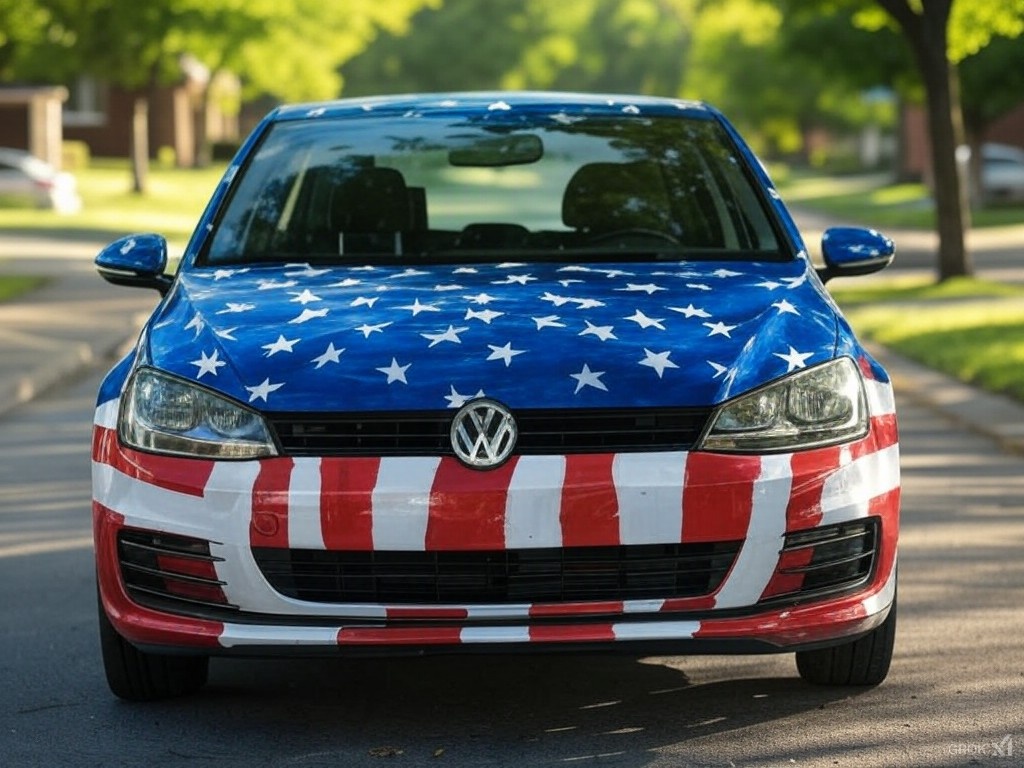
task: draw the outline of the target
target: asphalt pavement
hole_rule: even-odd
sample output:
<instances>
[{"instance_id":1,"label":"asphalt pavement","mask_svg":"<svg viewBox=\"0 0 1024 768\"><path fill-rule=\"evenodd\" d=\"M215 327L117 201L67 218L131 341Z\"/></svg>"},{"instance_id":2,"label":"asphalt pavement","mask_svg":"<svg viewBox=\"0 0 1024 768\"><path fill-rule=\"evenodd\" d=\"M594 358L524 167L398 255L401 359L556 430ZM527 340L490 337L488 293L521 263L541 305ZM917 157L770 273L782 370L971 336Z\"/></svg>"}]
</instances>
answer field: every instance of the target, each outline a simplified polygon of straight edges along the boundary
<instances>
[{"instance_id":1,"label":"asphalt pavement","mask_svg":"<svg viewBox=\"0 0 1024 768\"><path fill-rule=\"evenodd\" d=\"M109 365L126 349L159 299L155 291L113 286L100 279L91 262L104 243L46 237L11 236L0 232L0 272L46 276L47 285L10 302L0 303L0 415L29 402L48 389L73 380L96 368ZM962 426L996 441L1006 450L1024 455L1024 405L1009 398L986 393L912 362L881 347L871 350L894 379L898 398L908 398L942 414ZM1024 282L1024 226L973 233L970 240L976 254L999 253L1001 258L978 273L987 277ZM934 236L927 232L888 233L897 243L898 254L906 254L909 264L925 264L929 253L934 253ZM819 241L819 232L830 222L802 212L798 217L809 243Z\"/></svg>"}]
</instances>

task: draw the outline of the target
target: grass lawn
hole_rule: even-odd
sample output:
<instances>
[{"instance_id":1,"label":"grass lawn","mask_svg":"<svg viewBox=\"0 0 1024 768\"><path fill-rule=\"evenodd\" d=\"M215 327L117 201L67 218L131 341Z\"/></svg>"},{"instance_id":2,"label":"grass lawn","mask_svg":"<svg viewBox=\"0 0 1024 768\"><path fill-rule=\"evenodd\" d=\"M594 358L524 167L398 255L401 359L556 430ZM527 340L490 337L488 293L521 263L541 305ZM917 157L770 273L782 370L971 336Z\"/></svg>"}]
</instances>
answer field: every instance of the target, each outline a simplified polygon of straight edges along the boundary
<instances>
[{"instance_id":1,"label":"grass lawn","mask_svg":"<svg viewBox=\"0 0 1024 768\"><path fill-rule=\"evenodd\" d=\"M149 174L147 194L139 196L131 192L131 177L127 160L94 159L88 168L75 173L83 203L82 212L70 215L60 215L51 211L20 208L0 208L0 230L19 233L44 232L51 235L101 240L112 240L124 235L139 232L157 232L168 238L173 248L180 250L186 242L224 171L224 165L203 169L181 169L152 166Z\"/></svg>"},{"instance_id":2,"label":"grass lawn","mask_svg":"<svg viewBox=\"0 0 1024 768\"><path fill-rule=\"evenodd\" d=\"M814 210L834 216L838 219L883 228L935 229L935 214L933 202L924 184L890 184L887 175L874 174L846 177L824 176L799 172L786 175L785 181L779 185L784 200L789 204ZM971 216L974 227L988 227L1024 224L1024 205L1008 205L975 210Z\"/></svg>"},{"instance_id":3,"label":"grass lawn","mask_svg":"<svg viewBox=\"0 0 1024 768\"><path fill-rule=\"evenodd\" d=\"M1024 288L967 278L948 281L939 285L919 279L898 280L847 289L837 288L832 292L859 335L878 342L911 359L993 392L1001 392L1024 402Z\"/></svg>"}]
</instances>

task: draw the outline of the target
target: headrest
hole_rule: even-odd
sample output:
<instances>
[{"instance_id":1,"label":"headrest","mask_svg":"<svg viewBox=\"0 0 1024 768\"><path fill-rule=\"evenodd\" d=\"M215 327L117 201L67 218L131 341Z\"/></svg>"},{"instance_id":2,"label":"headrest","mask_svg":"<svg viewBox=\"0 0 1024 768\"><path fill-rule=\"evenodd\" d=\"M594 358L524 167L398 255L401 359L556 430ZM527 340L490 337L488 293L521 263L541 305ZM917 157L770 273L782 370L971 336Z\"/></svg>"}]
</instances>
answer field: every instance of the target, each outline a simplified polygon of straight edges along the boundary
<instances>
[{"instance_id":1,"label":"headrest","mask_svg":"<svg viewBox=\"0 0 1024 768\"><path fill-rule=\"evenodd\" d=\"M359 232L366 233L407 231L412 228L412 210L408 189L401 173L393 168L364 168L345 181L336 192L332 204L332 227L341 232Z\"/></svg>"},{"instance_id":2,"label":"headrest","mask_svg":"<svg viewBox=\"0 0 1024 768\"><path fill-rule=\"evenodd\" d=\"M570 179L563 194L562 213L563 224L571 228L588 231L608 231L632 228L639 228L672 231L672 217L664 181L657 164L639 161L631 163L592 163L580 167Z\"/></svg>"}]
</instances>

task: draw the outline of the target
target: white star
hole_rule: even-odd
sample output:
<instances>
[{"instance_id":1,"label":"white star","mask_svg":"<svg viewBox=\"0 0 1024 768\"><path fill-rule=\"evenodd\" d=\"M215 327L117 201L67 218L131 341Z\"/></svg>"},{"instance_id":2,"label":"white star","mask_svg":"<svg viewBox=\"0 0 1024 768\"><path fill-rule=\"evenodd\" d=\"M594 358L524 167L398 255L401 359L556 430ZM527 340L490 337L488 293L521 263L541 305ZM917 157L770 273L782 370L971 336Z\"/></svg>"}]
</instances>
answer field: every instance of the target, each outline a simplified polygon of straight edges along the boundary
<instances>
[{"instance_id":1,"label":"white star","mask_svg":"<svg viewBox=\"0 0 1024 768\"><path fill-rule=\"evenodd\" d=\"M270 280L259 280L257 289L261 291L280 288L287 288L297 286L297 281L293 280L282 281Z\"/></svg>"},{"instance_id":2,"label":"white star","mask_svg":"<svg viewBox=\"0 0 1024 768\"><path fill-rule=\"evenodd\" d=\"M473 274L478 273L478 269L471 267L460 267L453 270L453 274Z\"/></svg>"},{"instance_id":3,"label":"white star","mask_svg":"<svg viewBox=\"0 0 1024 768\"><path fill-rule=\"evenodd\" d=\"M427 272L414 269L415 268L408 268L399 273L396 274L395 277L409 277L420 276L428 274Z\"/></svg>"},{"instance_id":4,"label":"white star","mask_svg":"<svg viewBox=\"0 0 1024 768\"><path fill-rule=\"evenodd\" d=\"M249 303L236 303L228 302L225 309L219 311L215 314L222 314L241 313L255 309L256 305Z\"/></svg>"},{"instance_id":5,"label":"white star","mask_svg":"<svg viewBox=\"0 0 1024 768\"><path fill-rule=\"evenodd\" d=\"M462 297L465 299L476 304L485 305L496 299L485 292L482 292L475 295L467 295Z\"/></svg>"},{"instance_id":6,"label":"white star","mask_svg":"<svg viewBox=\"0 0 1024 768\"><path fill-rule=\"evenodd\" d=\"M577 309L587 309L601 307L605 306L604 302L595 299L591 299L573 299L577 305Z\"/></svg>"},{"instance_id":7,"label":"white star","mask_svg":"<svg viewBox=\"0 0 1024 768\"><path fill-rule=\"evenodd\" d=\"M457 284L448 284L446 285L438 284L433 287L434 292L445 292L457 290L463 290L464 286Z\"/></svg>"},{"instance_id":8,"label":"white star","mask_svg":"<svg viewBox=\"0 0 1024 768\"><path fill-rule=\"evenodd\" d=\"M654 327L660 330L665 330L665 328L662 324L662 319L649 318L637 308L633 316L622 318L637 323L640 327L645 329L650 327Z\"/></svg>"},{"instance_id":9,"label":"white star","mask_svg":"<svg viewBox=\"0 0 1024 768\"><path fill-rule=\"evenodd\" d=\"M584 364L582 371L577 374L570 374L571 377L577 380L577 385L574 394L576 394L585 386L590 386L604 391L608 391L606 385L600 381L600 377L606 372L594 372L590 370L588 365Z\"/></svg>"},{"instance_id":10,"label":"white star","mask_svg":"<svg viewBox=\"0 0 1024 768\"><path fill-rule=\"evenodd\" d=\"M448 408L460 408L467 402L473 399L477 399L486 396L482 389L472 396L459 394L454 387L450 385L451 394L444 397L448 402Z\"/></svg>"},{"instance_id":11,"label":"white star","mask_svg":"<svg viewBox=\"0 0 1024 768\"><path fill-rule=\"evenodd\" d=\"M755 287L762 287L772 291L780 287L782 287L782 283L777 282L768 280L755 284Z\"/></svg>"},{"instance_id":12,"label":"white star","mask_svg":"<svg viewBox=\"0 0 1024 768\"><path fill-rule=\"evenodd\" d=\"M797 315L801 315L795 306L783 298L781 301L773 303L772 306L778 309L779 314L789 313Z\"/></svg>"},{"instance_id":13,"label":"white star","mask_svg":"<svg viewBox=\"0 0 1024 768\"><path fill-rule=\"evenodd\" d=\"M715 323L703 323L704 326L710 329L708 336L721 335L731 338L730 331L739 326L733 325L727 325L721 322Z\"/></svg>"},{"instance_id":14,"label":"white star","mask_svg":"<svg viewBox=\"0 0 1024 768\"><path fill-rule=\"evenodd\" d=\"M482 320L485 324L490 324L492 320L504 314L504 313L491 310L476 311L468 308L464 319L468 320L473 319L477 319Z\"/></svg>"},{"instance_id":15,"label":"white star","mask_svg":"<svg viewBox=\"0 0 1024 768\"><path fill-rule=\"evenodd\" d=\"M553 294L549 292L545 292L540 298L544 301L550 301L556 308L572 301L580 301L580 300Z\"/></svg>"},{"instance_id":16,"label":"white star","mask_svg":"<svg viewBox=\"0 0 1024 768\"><path fill-rule=\"evenodd\" d=\"M606 341L609 339L617 339L613 332L613 326L596 326L585 320L586 325L586 329L579 333L578 336L589 335L595 335L602 341Z\"/></svg>"},{"instance_id":17,"label":"white star","mask_svg":"<svg viewBox=\"0 0 1024 768\"><path fill-rule=\"evenodd\" d=\"M705 284L695 283L687 283L686 286L688 288L701 291L712 291L713 289L709 286Z\"/></svg>"},{"instance_id":18,"label":"white star","mask_svg":"<svg viewBox=\"0 0 1024 768\"><path fill-rule=\"evenodd\" d=\"M563 328L567 326L562 323L558 322L560 318L556 314L543 317L532 317L531 319L536 323L538 331L545 327L559 327Z\"/></svg>"},{"instance_id":19,"label":"white star","mask_svg":"<svg viewBox=\"0 0 1024 768\"><path fill-rule=\"evenodd\" d=\"M406 370L411 367L411 363L401 367L393 356L391 366L374 369L387 375L387 385L397 381L406 384L408 383L405 376Z\"/></svg>"},{"instance_id":20,"label":"white star","mask_svg":"<svg viewBox=\"0 0 1024 768\"><path fill-rule=\"evenodd\" d=\"M184 328L184 330L195 329L195 338L197 338L205 326L205 324L198 312Z\"/></svg>"},{"instance_id":21,"label":"white star","mask_svg":"<svg viewBox=\"0 0 1024 768\"><path fill-rule=\"evenodd\" d=\"M380 296L368 297L361 296L354 299L350 304L351 307L356 307L364 305L372 308L375 303L379 300Z\"/></svg>"},{"instance_id":22,"label":"white star","mask_svg":"<svg viewBox=\"0 0 1024 768\"><path fill-rule=\"evenodd\" d=\"M300 276L305 277L316 277L327 273L331 271L329 268L321 269L316 269L308 265L304 265L303 269L296 271L292 271L284 273L286 277L296 277Z\"/></svg>"},{"instance_id":23,"label":"white star","mask_svg":"<svg viewBox=\"0 0 1024 768\"><path fill-rule=\"evenodd\" d=\"M492 284L499 285L505 285L516 284L525 285L529 282L538 280L536 278L527 274L525 275L509 275L503 280L491 281Z\"/></svg>"},{"instance_id":24,"label":"white star","mask_svg":"<svg viewBox=\"0 0 1024 768\"><path fill-rule=\"evenodd\" d=\"M669 310L683 314L687 318L695 317L706 318L711 317L711 314L700 308L695 308L691 302L686 308L672 307L667 307Z\"/></svg>"},{"instance_id":25,"label":"white star","mask_svg":"<svg viewBox=\"0 0 1024 768\"><path fill-rule=\"evenodd\" d=\"M254 387L244 387L250 392L249 403L261 398L266 403L269 394L281 388L285 383L271 384L268 377L260 384Z\"/></svg>"},{"instance_id":26,"label":"white star","mask_svg":"<svg viewBox=\"0 0 1024 768\"><path fill-rule=\"evenodd\" d=\"M329 362L336 363L340 363L340 356L345 350L344 348L340 349L336 349L333 345L333 343L329 343L328 347L325 352L311 361L316 363L315 369L319 369Z\"/></svg>"},{"instance_id":27,"label":"white star","mask_svg":"<svg viewBox=\"0 0 1024 768\"><path fill-rule=\"evenodd\" d=\"M309 289L305 289L300 293L291 292L294 298L289 301L294 302L298 302L304 305L311 302L323 300L320 297L314 294Z\"/></svg>"},{"instance_id":28,"label":"white star","mask_svg":"<svg viewBox=\"0 0 1024 768\"><path fill-rule=\"evenodd\" d=\"M638 363L653 368L656 372L659 378L662 378L665 368L678 368L678 366L668 359L671 351L667 351L659 353L654 353L644 347L645 358Z\"/></svg>"},{"instance_id":29,"label":"white star","mask_svg":"<svg viewBox=\"0 0 1024 768\"><path fill-rule=\"evenodd\" d=\"M383 333L384 328L392 324L390 321L375 325L364 324L353 329L364 333L364 338L368 338L371 333Z\"/></svg>"},{"instance_id":30,"label":"white star","mask_svg":"<svg viewBox=\"0 0 1024 768\"><path fill-rule=\"evenodd\" d=\"M343 288L352 287L361 283L362 281L358 279L352 278L346 278L338 282L330 284L328 287L336 287Z\"/></svg>"},{"instance_id":31,"label":"white star","mask_svg":"<svg viewBox=\"0 0 1024 768\"><path fill-rule=\"evenodd\" d=\"M635 273L630 272L616 269L609 269L607 270L595 270L599 272L603 272L608 278L613 278L623 276L634 276Z\"/></svg>"},{"instance_id":32,"label":"white star","mask_svg":"<svg viewBox=\"0 0 1024 768\"><path fill-rule=\"evenodd\" d=\"M558 281L559 284L566 288L573 284L584 283L585 281L578 279L564 279Z\"/></svg>"},{"instance_id":33,"label":"white star","mask_svg":"<svg viewBox=\"0 0 1024 768\"><path fill-rule=\"evenodd\" d=\"M787 363L789 372L806 367L806 360L814 355L814 353L800 353L794 347L790 346L788 354L774 353L774 356L779 357Z\"/></svg>"},{"instance_id":34,"label":"white star","mask_svg":"<svg viewBox=\"0 0 1024 768\"><path fill-rule=\"evenodd\" d=\"M414 301L414 305L407 305L398 307L398 309L404 309L412 312L413 316L417 316L419 313L427 311L435 312L439 312L440 308L435 305L421 303L417 297Z\"/></svg>"},{"instance_id":35,"label":"white star","mask_svg":"<svg viewBox=\"0 0 1024 768\"><path fill-rule=\"evenodd\" d=\"M712 273L715 277L724 278L742 276L743 273L729 270L724 268L716 270Z\"/></svg>"},{"instance_id":36,"label":"white star","mask_svg":"<svg viewBox=\"0 0 1024 768\"><path fill-rule=\"evenodd\" d=\"M249 270L216 269L213 275L213 279L216 281L232 277L234 274L244 272Z\"/></svg>"},{"instance_id":37,"label":"white star","mask_svg":"<svg viewBox=\"0 0 1024 768\"><path fill-rule=\"evenodd\" d=\"M263 349L267 350L266 357L269 357L279 352L285 351L290 353L294 351L292 348L300 339L287 340L283 335L279 335L278 339L274 342L270 344L262 345Z\"/></svg>"},{"instance_id":38,"label":"white star","mask_svg":"<svg viewBox=\"0 0 1024 768\"><path fill-rule=\"evenodd\" d=\"M205 374L210 373L216 376L218 368L227 364L225 362L218 359L219 351L215 349L209 358L205 352L201 352L201 358L190 363L199 367L196 378L201 379Z\"/></svg>"},{"instance_id":39,"label":"white star","mask_svg":"<svg viewBox=\"0 0 1024 768\"><path fill-rule=\"evenodd\" d=\"M651 295L657 291L663 291L668 289L651 283L645 284L639 284L627 283L627 288L614 289L617 291L624 292L645 292L649 295Z\"/></svg>"},{"instance_id":40,"label":"white star","mask_svg":"<svg viewBox=\"0 0 1024 768\"><path fill-rule=\"evenodd\" d=\"M727 367L709 360L710 361L705 361L715 370L715 374L713 375L713 379L716 379L723 375L728 369Z\"/></svg>"},{"instance_id":41,"label":"white star","mask_svg":"<svg viewBox=\"0 0 1024 768\"><path fill-rule=\"evenodd\" d=\"M291 324L302 324L312 319L325 317L329 313L329 309L325 308L317 310L312 310L307 308L298 316L288 321Z\"/></svg>"},{"instance_id":42,"label":"white star","mask_svg":"<svg viewBox=\"0 0 1024 768\"><path fill-rule=\"evenodd\" d=\"M497 360L503 360L506 367L509 367L513 357L524 353L527 350L516 350L511 347L511 342L507 342L504 346L500 347L492 345L487 345L491 350L491 354L486 358L488 361Z\"/></svg>"},{"instance_id":43,"label":"white star","mask_svg":"<svg viewBox=\"0 0 1024 768\"><path fill-rule=\"evenodd\" d=\"M423 333L419 334L424 338L431 340L427 348L431 348L440 343L445 342L462 343L457 334L467 331L467 327L456 328L450 325L447 330L443 332L434 334Z\"/></svg>"},{"instance_id":44,"label":"white star","mask_svg":"<svg viewBox=\"0 0 1024 768\"><path fill-rule=\"evenodd\" d=\"M806 273L794 278L782 278L788 289L794 289L799 287L805 283L808 278L808 274Z\"/></svg>"},{"instance_id":45,"label":"white star","mask_svg":"<svg viewBox=\"0 0 1024 768\"><path fill-rule=\"evenodd\" d=\"M231 328L214 331L215 335L220 338L233 341L238 341L233 335L234 331L236 331L238 327L237 326Z\"/></svg>"}]
</instances>

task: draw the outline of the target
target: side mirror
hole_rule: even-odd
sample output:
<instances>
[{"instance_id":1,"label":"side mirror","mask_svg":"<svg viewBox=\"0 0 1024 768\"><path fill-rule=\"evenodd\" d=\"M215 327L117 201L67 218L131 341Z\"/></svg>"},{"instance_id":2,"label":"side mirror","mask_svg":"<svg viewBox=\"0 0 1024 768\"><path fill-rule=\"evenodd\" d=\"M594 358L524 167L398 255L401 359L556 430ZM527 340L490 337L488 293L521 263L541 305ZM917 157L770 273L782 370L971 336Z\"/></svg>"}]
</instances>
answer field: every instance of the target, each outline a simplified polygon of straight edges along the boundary
<instances>
[{"instance_id":1,"label":"side mirror","mask_svg":"<svg viewBox=\"0 0 1024 768\"><path fill-rule=\"evenodd\" d=\"M123 286L153 288L163 295L167 293L174 279L165 273L167 262L167 242L162 236L154 234L138 234L125 237L115 241L101 250L94 262L99 274L110 283Z\"/></svg>"},{"instance_id":2,"label":"side mirror","mask_svg":"<svg viewBox=\"0 0 1024 768\"><path fill-rule=\"evenodd\" d=\"M835 277L855 276L871 274L888 266L894 260L895 248L893 241L874 230L852 227L834 227L825 231L822 238L822 254L826 265L818 269L818 274L824 283Z\"/></svg>"}]
</instances>

